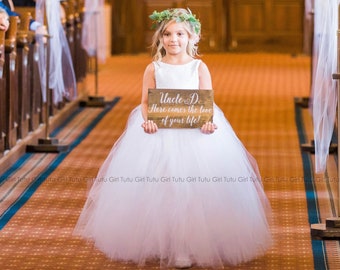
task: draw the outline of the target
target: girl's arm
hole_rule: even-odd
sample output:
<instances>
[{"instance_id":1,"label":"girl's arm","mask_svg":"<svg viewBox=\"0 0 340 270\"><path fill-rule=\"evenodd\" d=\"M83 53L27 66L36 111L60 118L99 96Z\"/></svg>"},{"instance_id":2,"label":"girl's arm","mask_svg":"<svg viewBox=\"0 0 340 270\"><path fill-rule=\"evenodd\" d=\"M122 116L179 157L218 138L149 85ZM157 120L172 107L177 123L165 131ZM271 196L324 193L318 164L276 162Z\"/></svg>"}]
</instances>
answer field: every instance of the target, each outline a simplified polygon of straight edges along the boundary
<instances>
[{"instance_id":1,"label":"girl's arm","mask_svg":"<svg viewBox=\"0 0 340 270\"><path fill-rule=\"evenodd\" d=\"M146 133L150 133L149 134L157 132L158 128L156 124L153 121L147 120L148 102L148 89L152 89L155 88L154 66L154 65L151 63L146 67L143 78L142 93L141 105L143 120L144 118L144 124L143 122L142 127Z\"/></svg>"},{"instance_id":2,"label":"girl's arm","mask_svg":"<svg viewBox=\"0 0 340 270\"><path fill-rule=\"evenodd\" d=\"M207 65L203 62L202 61L198 69L199 75L199 89L208 90L212 89L212 82L210 72L207 66Z\"/></svg>"},{"instance_id":3,"label":"girl's arm","mask_svg":"<svg viewBox=\"0 0 340 270\"><path fill-rule=\"evenodd\" d=\"M212 82L210 72L207 66L204 62L201 62L201 63L198 70L199 74L199 88L201 89L208 90L212 90ZM214 132L217 129L217 125L211 122L206 122L201 128L201 132L205 134L210 134Z\"/></svg>"}]
</instances>

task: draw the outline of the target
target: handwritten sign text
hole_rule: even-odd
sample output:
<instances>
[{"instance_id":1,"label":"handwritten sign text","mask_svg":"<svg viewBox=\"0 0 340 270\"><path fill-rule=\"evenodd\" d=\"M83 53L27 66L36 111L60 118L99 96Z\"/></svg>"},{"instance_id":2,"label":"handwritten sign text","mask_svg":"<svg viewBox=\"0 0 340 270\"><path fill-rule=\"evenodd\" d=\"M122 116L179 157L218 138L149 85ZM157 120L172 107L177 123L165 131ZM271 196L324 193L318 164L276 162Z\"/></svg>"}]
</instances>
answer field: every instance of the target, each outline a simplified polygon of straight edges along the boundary
<instances>
[{"instance_id":1,"label":"handwritten sign text","mask_svg":"<svg viewBox=\"0 0 340 270\"><path fill-rule=\"evenodd\" d=\"M148 119L153 121L157 124L159 128L196 128L200 127L205 123L213 120L213 90L198 90L176 89L149 89L148 94Z\"/></svg>"}]
</instances>

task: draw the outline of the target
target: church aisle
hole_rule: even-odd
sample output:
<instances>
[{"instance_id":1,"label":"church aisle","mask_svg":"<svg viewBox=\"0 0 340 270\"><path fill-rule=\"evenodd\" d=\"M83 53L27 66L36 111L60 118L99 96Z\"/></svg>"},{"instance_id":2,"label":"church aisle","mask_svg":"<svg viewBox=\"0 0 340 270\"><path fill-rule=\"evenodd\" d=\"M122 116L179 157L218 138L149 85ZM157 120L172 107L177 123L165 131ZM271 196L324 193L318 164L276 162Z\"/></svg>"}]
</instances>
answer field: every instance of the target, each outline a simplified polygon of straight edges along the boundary
<instances>
[{"instance_id":1,"label":"church aisle","mask_svg":"<svg viewBox=\"0 0 340 270\"><path fill-rule=\"evenodd\" d=\"M309 96L310 78L310 57L299 55L294 57L286 54L227 54L203 54L203 59L211 70L215 94L215 102L222 109L239 137L249 151L257 160L263 179L264 188L273 208L270 224L275 243L266 255L246 264L231 268L226 265L225 269L314 269L314 261L304 182L304 173L297 130L295 122L294 97ZM111 99L120 95L121 100L108 112L84 140L75 148L65 158L0 232L0 269L22 269L137 269L136 265L111 261L89 244L71 234L85 200L87 191L100 166L106 157L114 143L123 131L130 112L141 100L141 85L144 69L150 61L150 56L144 55L123 55L110 57L99 69L99 95ZM333 259L329 269L336 269L340 267L336 260L339 256L338 243L328 247ZM86 80L86 87L89 94L94 94L94 75L90 74ZM158 269L158 262L152 262L143 269Z\"/></svg>"}]
</instances>

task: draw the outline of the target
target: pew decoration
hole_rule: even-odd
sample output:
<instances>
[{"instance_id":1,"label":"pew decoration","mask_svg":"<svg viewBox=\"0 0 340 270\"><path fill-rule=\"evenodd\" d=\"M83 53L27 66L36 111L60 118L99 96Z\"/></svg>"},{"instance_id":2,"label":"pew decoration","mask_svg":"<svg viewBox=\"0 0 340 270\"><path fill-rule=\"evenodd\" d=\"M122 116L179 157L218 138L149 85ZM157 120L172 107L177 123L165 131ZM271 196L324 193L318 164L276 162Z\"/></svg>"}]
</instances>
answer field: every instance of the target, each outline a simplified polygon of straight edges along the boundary
<instances>
[{"instance_id":1,"label":"pew decoration","mask_svg":"<svg viewBox=\"0 0 340 270\"><path fill-rule=\"evenodd\" d=\"M46 64L45 68L46 72L45 81L46 94L45 111L45 138L38 138L38 144L34 145L27 145L26 150L28 152L49 152L54 153L65 152L69 150L69 145L63 145L59 144L59 140L56 138L50 137L50 128L49 119L50 115L49 110L51 100L50 79L49 81L50 75L50 50L51 52L50 44L50 40L54 37L47 34L42 36L44 37L39 37L40 39L44 38L46 42L45 43L45 54Z\"/></svg>"},{"instance_id":2,"label":"pew decoration","mask_svg":"<svg viewBox=\"0 0 340 270\"><path fill-rule=\"evenodd\" d=\"M26 152L65 152L70 148L66 145L59 145L58 139L50 137L49 122L49 114L48 110L51 101L56 104L64 99L69 100L73 100L77 95L76 83L70 47L69 43L73 43L73 39L67 38L61 21L60 4L58 1L46 0L38 0L36 3L36 21L42 25L47 24L50 35L44 35L38 34L36 39L39 44L40 68L39 67L42 90L42 96L46 106L45 115L45 137L38 140L38 145L27 145ZM53 94L51 96L51 89Z\"/></svg>"},{"instance_id":3,"label":"pew decoration","mask_svg":"<svg viewBox=\"0 0 340 270\"><path fill-rule=\"evenodd\" d=\"M6 134L5 134L3 126L4 126L5 120L5 110L6 112L5 105L5 98L4 100L5 86L4 72L5 66L5 32L4 30L0 30L0 159L5 150L5 142L4 144Z\"/></svg>"},{"instance_id":4,"label":"pew decoration","mask_svg":"<svg viewBox=\"0 0 340 270\"><path fill-rule=\"evenodd\" d=\"M19 103L18 89L20 86L18 85L17 56L18 52L16 46L16 40L18 28L19 18L15 16L9 17L10 25L5 35L5 67L4 71L5 85L4 93L5 107L5 122L3 128L5 135L5 149L10 149L14 147L19 139L20 127L18 111Z\"/></svg>"},{"instance_id":5,"label":"pew decoration","mask_svg":"<svg viewBox=\"0 0 340 270\"><path fill-rule=\"evenodd\" d=\"M337 0L332 0L329 6L323 5L323 1L320 0L315 2L315 15L324 16L321 21L317 20L323 28L318 27L318 33L322 33L323 39L318 36L319 40L317 66L319 69L313 73L314 86L313 117L315 144L316 173L325 173L327 158L329 154L329 145L334 131L334 127L337 127L337 142L340 142L340 131L339 127L340 115L340 101L339 97L340 93L340 5ZM340 158L339 160L340 151L339 147L336 147L337 153L338 189L337 210L333 217L326 218L325 223L317 223L311 224L311 235L314 240L340 240Z\"/></svg>"},{"instance_id":6,"label":"pew decoration","mask_svg":"<svg viewBox=\"0 0 340 270\"><path fill-rule=\"evenodd\" d=\"M48 56L50 61L49 74L49 83L50 87L53 91L53 103L56 104L64 99L70 100L74 100L77 96L76 82L73 64L73 58L71 54L70 46L73 47L73 40L67 39L64 28L61 22L61 18L60 5L59 1L47 0L36 0L36 21L42 25L47 25L47 30L53 37L50 41L50 52ZM46 81L42 78L46 77L45 70L46 54L44 52L44 46L40 46L41 51L40 55L42 64L41 71L41 81ZM70 1L73 5L74 1Z\"/></svg>"},{"instance_id":7,"label":"pew decoration","mask_svg":"<svg viewBox=\"0 0 340 270\"><path fill-rule=\"evenodd\" d=\"M95 96L88 96L88 101L81 101L80 104L82 106L97 107L103 107L106 105L105 98L99 95L98 68L98 64L99 60L104 62L106 53L105 50L105 35L100 33L106 32L101 28L99 32L99 25L102 27L106 24L102 21L104 17L104 0L85 0L85 7L84 20L82 32L82 46L85 50L89 58L94 60L94 74L95 78L94 82Z\"/></svg>"}]
</instances>

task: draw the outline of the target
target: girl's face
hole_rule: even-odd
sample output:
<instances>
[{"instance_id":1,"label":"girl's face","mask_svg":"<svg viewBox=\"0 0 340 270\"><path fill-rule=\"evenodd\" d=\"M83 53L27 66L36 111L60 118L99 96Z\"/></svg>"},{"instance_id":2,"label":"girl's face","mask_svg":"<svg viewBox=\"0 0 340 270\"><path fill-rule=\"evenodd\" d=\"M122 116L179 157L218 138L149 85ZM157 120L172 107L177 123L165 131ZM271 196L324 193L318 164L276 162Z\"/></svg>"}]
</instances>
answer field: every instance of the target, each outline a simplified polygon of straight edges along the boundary
<instances>
[{"instance_id":1,"label":"girl's face","mask_svg":"<svg viewBox=\"0 0 340 270\"><path fill-rule=\"evenodd\" d=\"M162 37L163 45L164 48L167 54L174 55L184 54L186 53L186 49L189 41L189 36L187 31L184 26L184 23L180 23L172 22L167 27L163 33Z\"/></svg>"}]
</instances>

